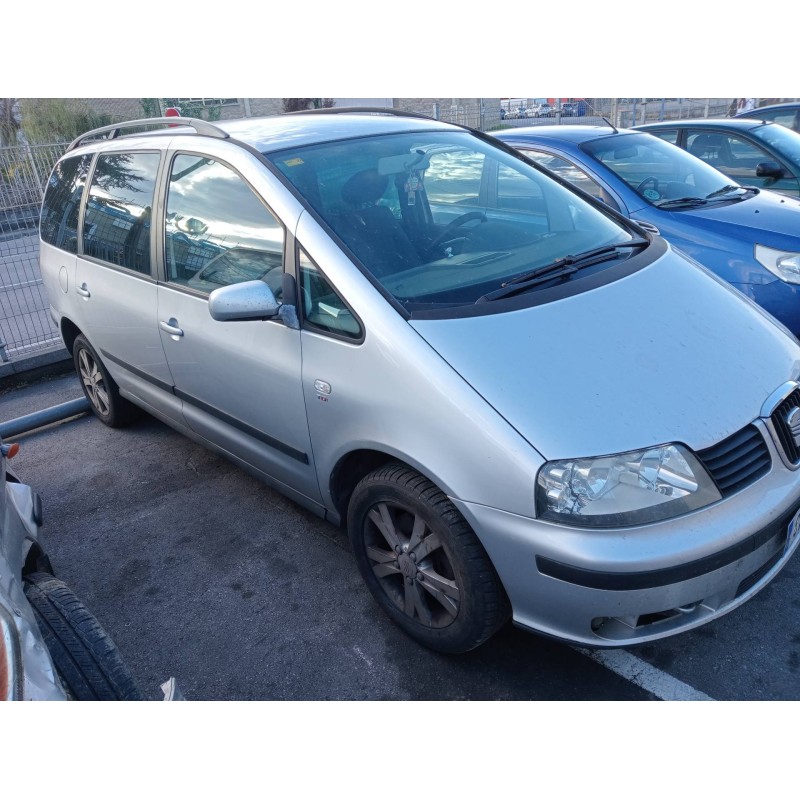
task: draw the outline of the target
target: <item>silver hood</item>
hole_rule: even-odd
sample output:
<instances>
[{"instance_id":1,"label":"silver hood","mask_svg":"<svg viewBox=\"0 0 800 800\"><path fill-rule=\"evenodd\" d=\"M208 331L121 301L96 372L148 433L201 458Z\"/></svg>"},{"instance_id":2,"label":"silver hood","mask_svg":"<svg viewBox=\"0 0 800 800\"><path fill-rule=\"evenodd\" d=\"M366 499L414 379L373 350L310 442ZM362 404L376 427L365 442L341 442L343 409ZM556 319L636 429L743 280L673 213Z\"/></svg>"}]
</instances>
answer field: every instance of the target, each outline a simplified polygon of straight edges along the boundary
<instances>
[{"instance_id":1,"label":"silver hood","mask_svg":"<svg viewBox=\"0 0 800 800\"><path fill-rule=\"evenodd\" d=\"M644 269L612 283L561 300L516 311L445 320L412 320L410 324L476 391L548 460L617 453L669 442L682 442L697 451L720 441L759 416L765 399L781 384L800 375L800 348L797 341L768 315L721 280L670 251Z\"/></svg>"}]
</instances>

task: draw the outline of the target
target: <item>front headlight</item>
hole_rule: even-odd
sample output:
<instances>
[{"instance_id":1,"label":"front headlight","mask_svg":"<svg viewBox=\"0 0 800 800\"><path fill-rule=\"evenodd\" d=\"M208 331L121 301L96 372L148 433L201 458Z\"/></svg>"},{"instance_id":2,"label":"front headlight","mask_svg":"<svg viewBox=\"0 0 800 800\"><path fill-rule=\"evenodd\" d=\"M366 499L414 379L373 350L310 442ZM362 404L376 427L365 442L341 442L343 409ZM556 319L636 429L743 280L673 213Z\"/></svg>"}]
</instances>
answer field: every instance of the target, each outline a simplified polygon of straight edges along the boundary
<instances>
[{"instance_id":1,"label":"front headlight","mask_svg":"<svg viewBox=\"0 0 800 800\"><path fill-rule=\"evenodd\" d=\"M536 486L538 515L544 519L581 527L610 527L627 526L651 522L683 514L722 499L718 489L696 457L680 444L670 444L654 448L598 458L588 458L549 462L540 469Z\"/></svg>"},{"instance_id":2,"label":"front headlight","mask_svg":"<svg viewBox=\"0 0 800 800\"><path fill-rule=\"evenodd\" d=\"M755 257L757 261L782 281L793 284L800 284L800 253L773 249L756 243L755 248Z\"/></svg>"}]
</instances>

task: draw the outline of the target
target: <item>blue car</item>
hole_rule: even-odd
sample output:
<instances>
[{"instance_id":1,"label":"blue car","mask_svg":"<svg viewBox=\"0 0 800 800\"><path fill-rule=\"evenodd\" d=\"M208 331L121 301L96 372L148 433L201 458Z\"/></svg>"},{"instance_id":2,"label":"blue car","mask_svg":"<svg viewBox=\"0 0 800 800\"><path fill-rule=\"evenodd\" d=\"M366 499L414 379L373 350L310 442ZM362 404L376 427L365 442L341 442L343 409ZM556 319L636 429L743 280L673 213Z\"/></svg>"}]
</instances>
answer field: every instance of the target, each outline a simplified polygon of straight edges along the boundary
<instances>
[{"instance_id":1,"label":"blue car","mask_svg":"<svg viewBox=\"0 0 800 800\"><path fill-rule=\"evenodd\" d=\"M795 336L800 336L800 200L737 183L691 154L650 134L604 126L565 125L517 129L499 132L494 136L643 227L654 228L673 245L734 286L781 321Z\"/></svg>"},{"instance_id":2,"label":"blue car","mask_svg":"<svg viewBox=\"0 0 800 800\"><path fill-rule=\"evenodd\" d=\"M672 120L635 126L633 130L645 131L680 147L703 160L737 182L800 198L800 134L783 125L742 115L731 119Z\"/></svg>"}]
</instances>

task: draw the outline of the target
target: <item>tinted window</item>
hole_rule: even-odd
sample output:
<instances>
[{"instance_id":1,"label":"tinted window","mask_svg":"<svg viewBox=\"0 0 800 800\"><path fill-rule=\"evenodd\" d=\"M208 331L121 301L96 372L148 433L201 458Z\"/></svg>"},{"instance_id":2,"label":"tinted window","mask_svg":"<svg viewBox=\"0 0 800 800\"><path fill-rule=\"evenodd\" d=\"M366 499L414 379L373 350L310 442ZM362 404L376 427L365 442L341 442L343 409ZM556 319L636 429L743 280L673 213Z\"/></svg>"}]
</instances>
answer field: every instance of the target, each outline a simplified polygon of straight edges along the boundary
<instances>
[{"instance_id":1,"label":"tinted window","mask_svg":"<svg viewBox=\"0 0 800 800\"><path fill-rule=\"evenodd\" d=\"M279 300L282 287L284 230L281 225L239 175L227 166L213 160L193 155L177 155L172 164L168 193L165 236L167 279L171 282L209 293L218 287L251 280L265 279Z\"/></svg>"},{"instance_id":2,"label":"tinted window","mask_svg":"<svg viewBox=\"0 0 800 800\"><path fill-rule=\"evenodd\" d=\"M43 202L41 218L41 237L45 242L73 253L77 253L77 232L79 208L91 160L90 155L65 159L57 164L50 178Z\"/></svg>"},{"instance_id":3,"label":"tinted window","mask_svg":"<svg viewBox=\"0 0 800 800\"><path fill-rule=\"evenodd\" d=\"M361 330L358 322L350 310L322 273L305 253L300 249L299 257L301 292L304 322L309 327L355 339L360 339Z\"/></svg>"},{"instance_id":4,"label":"tinted window","mask_svg":"<svg viewBox=\"0 0 800 800\"><path fill-rule=\"evenodd\" d=\"M160 155L153 153L116 153L99 156L92 178L83 232L84 254L144 274L150 275L150 241L152 209L156 176Z\"/></svg>"}]
</instances>

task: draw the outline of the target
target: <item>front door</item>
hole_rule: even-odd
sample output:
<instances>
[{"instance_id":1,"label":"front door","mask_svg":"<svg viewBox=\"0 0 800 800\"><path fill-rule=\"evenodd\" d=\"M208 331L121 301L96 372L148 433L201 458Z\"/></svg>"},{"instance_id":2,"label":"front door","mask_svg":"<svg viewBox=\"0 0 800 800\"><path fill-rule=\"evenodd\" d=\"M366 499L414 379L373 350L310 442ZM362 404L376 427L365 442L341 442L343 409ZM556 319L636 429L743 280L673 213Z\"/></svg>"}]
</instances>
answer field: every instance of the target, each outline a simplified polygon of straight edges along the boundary
<instances>
[{"instance_id":1,"label":"front door","mask_svg":"<svg viewBox=\"0 0 800 800\"><path fill-rule=\"evenodd\" d=\"M158 288L158 327L175 385L175 394L183 401L185 422L198 434L287 487L317 502L321 498L314 468L301 380L301 333L277 321L215 321L208 312L208 296L215 288L258 278L267 282L280 300L284 265L285 229L237 171L222 162L192 154L178 153L172 160L168 177L164 244L165 280Z\"/></svg>"}]
</instances>

